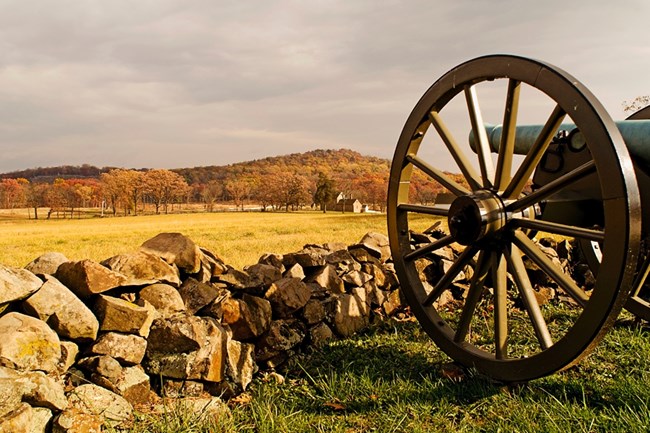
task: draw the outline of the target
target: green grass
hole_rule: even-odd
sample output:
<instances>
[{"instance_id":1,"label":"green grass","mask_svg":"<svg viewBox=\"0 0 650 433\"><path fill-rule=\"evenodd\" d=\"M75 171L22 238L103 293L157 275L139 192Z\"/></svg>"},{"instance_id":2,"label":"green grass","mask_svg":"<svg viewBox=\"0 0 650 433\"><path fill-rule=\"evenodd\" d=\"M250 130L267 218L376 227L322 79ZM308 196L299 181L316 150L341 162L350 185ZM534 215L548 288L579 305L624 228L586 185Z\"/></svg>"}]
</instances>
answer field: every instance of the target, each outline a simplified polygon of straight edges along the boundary
<instances>
[{"instance_id":1,"label":"green grass","mask_svg":"<svg viewBox=\"0 0 650 433\"><path fill-rule=\"evenodd\" d=\"M647 432L650 428L650 330L632 322L620 321L592 355L570 370L518 386L504 386L471 372L458 381L447 378L440 367L451 361L438 350L415 322L385 322L356 337L332 343L293 363L282 385L259 377L251 385L252 403L234 407L231 417L203 428L153 429L149 426L156 418L141 418L131 432L159 431L166 432L342 432L521 432Z\"/></svg>"},{"instance_id":2,"label":"green grass","mask_svg":"<svg viewBox=\"0 0 650 433\"><path fill-rule=\"evenodd\" d=\"M45 252L52 251L62 252L72 260L90 259L100 261L114 255L136 250L143 242L161 232L180 232L188 236L198 244L222 256L227 263L239 268L256 262L264 252L285 253L297 251L309 243L341 242L351 244L358 242L365 233L372 231L386 233L386 216L382 214L366 214L307 212L275 213L231 212L140 216L131 217L84 219L30 220L23 218L0 218L0 264L21 267Z\"/></svg>"}]
</instances>

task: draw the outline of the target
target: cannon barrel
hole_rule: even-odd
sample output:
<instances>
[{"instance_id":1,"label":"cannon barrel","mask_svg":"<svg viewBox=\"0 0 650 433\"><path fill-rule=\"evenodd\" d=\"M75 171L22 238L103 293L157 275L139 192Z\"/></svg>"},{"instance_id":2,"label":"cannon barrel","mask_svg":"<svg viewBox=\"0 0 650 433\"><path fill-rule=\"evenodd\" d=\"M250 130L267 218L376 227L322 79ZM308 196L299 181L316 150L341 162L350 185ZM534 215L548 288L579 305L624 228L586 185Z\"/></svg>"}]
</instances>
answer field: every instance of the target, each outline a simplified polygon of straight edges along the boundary
<instances>
[{"instance_id":1,"label":"cannon barrel","mask_svg":"<svg viewBox=\"0 0 650 433\"><path fill-rule=\"evenodd\" d=\"M625 120L615 122L635 163L650 167L650 120ZM522 125L516 127L514 153L523 155L527 154L542 130L543 125ZM569 147L577 151L584 147L584 139L581 133L576 129L575 125L567 123L560 126L558 133L564 131L569 142ZM486 124L485 126L491 150L496 153L499 149L503 129L501 125L494 125ZM474 135L472 130L469 138L471 148L475 149Z\"/></svg>"}]
</instances>

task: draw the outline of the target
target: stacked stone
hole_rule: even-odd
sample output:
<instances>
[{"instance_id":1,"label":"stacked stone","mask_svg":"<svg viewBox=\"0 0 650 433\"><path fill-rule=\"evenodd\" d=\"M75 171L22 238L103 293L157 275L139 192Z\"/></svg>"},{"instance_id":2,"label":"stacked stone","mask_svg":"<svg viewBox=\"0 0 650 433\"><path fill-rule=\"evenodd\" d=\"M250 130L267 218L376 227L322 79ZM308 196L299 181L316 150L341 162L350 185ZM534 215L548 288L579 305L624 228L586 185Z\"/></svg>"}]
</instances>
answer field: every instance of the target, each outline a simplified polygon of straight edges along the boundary
<instances>
[{"instance_id":1,"label":"stacked stone","mask_svg":"<svg viewBox=\"0 0 650 433\"><path fill-rule=\"evenodd\" d=\"M298 252L286 255L266 254L257 263L240 271L225 264L216 254L201 248L179 233L163 233L145 242L137 252L115 256L99 263L88 260L70 261L60 253L46 253L21 270L0 266L0 379L0 432L99 432L106 424L118 429L130 422L134 405L147 404L150 410L161 407L160 396L189 399L215 417L222 415L225 407L216 396L233 395L247 388L258 368L277 368L306 347L322 345L331 338L346 337L364 328L377 316L392 315L401 307L396 275L389 260L388 242L385 236L369 233L356 245L310 245Z\"/></svg>"}]
</instances>

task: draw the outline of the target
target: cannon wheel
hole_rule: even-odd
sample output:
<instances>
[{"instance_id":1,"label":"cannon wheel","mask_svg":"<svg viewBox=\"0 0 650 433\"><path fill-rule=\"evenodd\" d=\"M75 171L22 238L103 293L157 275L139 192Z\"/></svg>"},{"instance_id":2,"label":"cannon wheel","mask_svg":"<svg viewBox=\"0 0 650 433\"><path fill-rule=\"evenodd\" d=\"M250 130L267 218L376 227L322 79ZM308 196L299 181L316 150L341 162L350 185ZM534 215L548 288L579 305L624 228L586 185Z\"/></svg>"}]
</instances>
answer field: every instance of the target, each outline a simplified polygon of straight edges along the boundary
<instances>
[{"instance_id":1,"label":"cannon wheel","mask_svg":"<svg viewBox=\"0 0 650 433\"><path fill-rule=\"evenodd\" d=\"M571 366L594 347L613 323L628 296L635 271L625 264L637 261L641 224L640 199L630 157L615 124L595 97L572 76L548 64L517 56L498 55L477 58L457 66L435 82L415 106L401 133L391 166L388 194L388 229L392 254L405 298L419 322L436 344L454 360L505 383L531 380ZM603 257L595 286L589 294L576 285L528 236L528 230L536 230L561 236L602 241ZM557 191L588 180L600 186L606 228L599 230L531 218L535 210ZM583 133L593 161L526 195L523 191L565 116ZM537 140L517 169L513 169L514 135L522 88L528 88L550 99L554 105ZM556 327L551 304L540 305L524 264L524 258L535 263L566 297L573 299L575 315L568 327ZM495 165L486 136L477 95L483 86L492 86L494 82L504 83L503 136ZM411 178L419 170L455 197L450 205L421 205L412 197ZM457 114L458 110L444 110L459 98L467 101L463 118L469 120L476 141L475 152L464 151L443 118ZM451 246L460 254L435 280L424 285L420 277L421 262ZM412 228L426 219L446 218L449 232L423 246L421 236L416 240ZM453 290L455 278L469 267L474 270L465 295L438 308L439 301ZM445 153L454 161L464 180L460 182L435 164ZM517 329L522 315L534 332L533 343L521 343ZM471 331L480 325L491 333L488 339ZM433 151L425 150L428 145L436 147Z\"/></svg>"},{"instance_id":2,"label":"cannon wheel","mask_svg":"<svg viewBox=\"0 0 650 433\"><path fill-rule=\"evenodd\" d=\"M646 258L640 265L636 279L631 293L625 306L626 309L638 317L646 320L650 320L650 303L647 299L649 287L645 284L647 281L647 274L650 269L650 253L645 251ZM601 246L599 242L584 240L580 240L580 247L590 268L596 276L599 269L602 256L600 250ZM626 120L645 120L650 119L650 106L646 106L629 116ZM650 170L646 167L638 167L646 176L650 176ZM646 251L649 245L645 245Z\"/></svg>"}]
</instances>

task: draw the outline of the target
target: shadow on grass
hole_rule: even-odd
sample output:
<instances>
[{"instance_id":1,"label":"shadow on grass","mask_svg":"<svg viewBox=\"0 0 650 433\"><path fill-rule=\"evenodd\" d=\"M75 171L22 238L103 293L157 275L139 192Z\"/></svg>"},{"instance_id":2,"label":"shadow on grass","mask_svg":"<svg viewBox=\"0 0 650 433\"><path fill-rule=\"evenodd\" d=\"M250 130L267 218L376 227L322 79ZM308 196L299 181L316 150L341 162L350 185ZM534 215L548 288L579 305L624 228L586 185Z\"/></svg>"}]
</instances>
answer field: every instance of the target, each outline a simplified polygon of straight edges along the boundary
<instances>
[{"instance_id":1,"label":"shadow on grass","mask_svg":"<svg viewBox=\"0 0 650 433\"><path fill-rule=\"evenodd\" d=\"M620 372L605 380L594 380L594 370L598 376L598 360L590 362L583 360L576 368L525 384L505 385L491 380L473 371L449 368L451 361L420 331L418 323L399 323L388 325L381 325L355 338L336 342L313 354L299 366L292 369L291 376L300 376L308 382L315 398L297 401L297 408L313 414L331 414L341 409L347 413L370 414L379 410L401 405L430 408L446 406L461 408L480 405L483 400L529 405L548 405L566 408L578 407L590 411L613 410L624 408L634 411L648 411L650 395L640 377Z\"/></svg>"}]
</instances>

